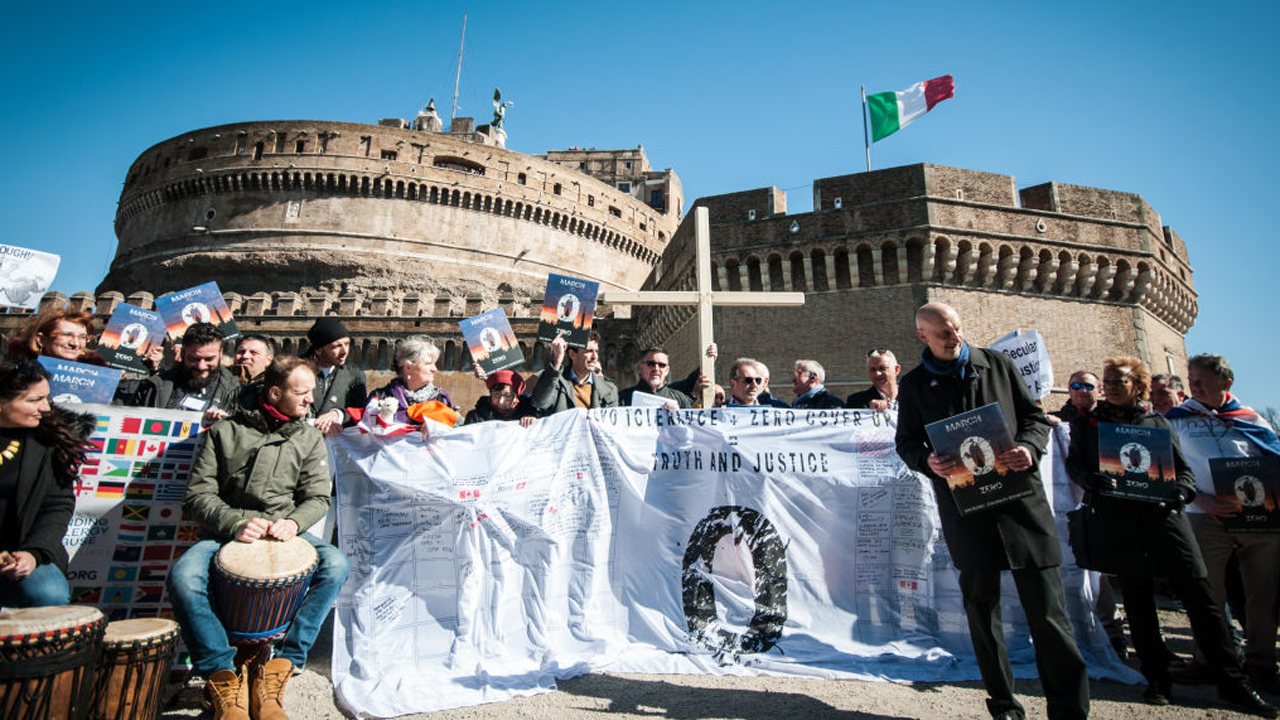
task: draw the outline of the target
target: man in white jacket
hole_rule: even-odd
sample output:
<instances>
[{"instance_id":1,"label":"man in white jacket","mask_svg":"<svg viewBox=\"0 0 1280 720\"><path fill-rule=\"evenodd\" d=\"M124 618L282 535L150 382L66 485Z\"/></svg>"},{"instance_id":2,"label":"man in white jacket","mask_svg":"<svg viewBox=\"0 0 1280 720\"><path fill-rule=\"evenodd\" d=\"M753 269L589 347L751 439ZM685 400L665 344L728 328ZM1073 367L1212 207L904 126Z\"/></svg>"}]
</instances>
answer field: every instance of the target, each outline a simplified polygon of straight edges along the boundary
<instances>
[{"instance_id":1,"label":"man in white jacket","mask_svg":"<svg viewBox=\"0 0 1280 720\"><path fill-rule=\"evenodd\" d=\"M1257 691L1276 694L1280 691L1277 673L1275 646L1277 634L1276 604L1280 589L1275 577L1280 564L1280 532L1228 533L1221 520L1236 514L1236 505L1217 498L1208 461L1212 458L1280 456L1280 440L1265 420L1229 393L1234 377L1229 363L1222 355L1202 354L1189 359L1188 383L1192 397L1166 413L1180 440L1181 448L1196 477L1197 495L1186 510L1207 568L1215 602L1226 605L1225 569L1232 552L1237 554L1245 591L1245 653L1247 670Z\"/></svg>"}]
</instances>

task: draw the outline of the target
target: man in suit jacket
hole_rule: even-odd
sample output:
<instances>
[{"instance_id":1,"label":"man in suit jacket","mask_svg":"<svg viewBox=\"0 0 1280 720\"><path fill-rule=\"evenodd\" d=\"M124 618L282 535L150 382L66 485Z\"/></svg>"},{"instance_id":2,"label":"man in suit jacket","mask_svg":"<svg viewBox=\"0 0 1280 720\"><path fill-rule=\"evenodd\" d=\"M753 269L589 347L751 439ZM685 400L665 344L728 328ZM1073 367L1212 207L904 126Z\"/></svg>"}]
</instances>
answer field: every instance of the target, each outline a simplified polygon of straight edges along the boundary
<instances>
[{"instance_id":1,"label":"man in suit jacket","mask_svg":"<svg viewBox=\"0 0 1280 720\"><path fill-rule=\"evenodd\" d=\"M1012 361L1000 353L969 346L962 337L959 314L944 303L927 303L916 312L917 337L926 344L921 364L902 379L896 443L898 453L909 467L932 478L943 532L957 570L976 658L989 697L987 703L991 715L999 720L1021 720L1026 713L1013 694L1013 680L1001 630L1000 579L1002 571L1011 570L1029 624L1050 720L1084 719L1088 714L1088 676L1065 611L1065 597L1060 572L1061 556L1052 513L1036 469L1047 442L1050 424L1035 403ZM925 425L992 403L998 403L1017 446L1000 454L999 460L1030 484L1033 494L964 516L960 514L946 478L961 467L960 459L934 453Z\"/></svg>"},{"instance_id":2,"label":"man in suit jacket","mask_svg":"<svg viewBox=\"0 0 1280 720\"><path fill-rule=\"evenodd\" d=\"M540 415L545 416L577 407L586 408L618 407L619 403L619 392L615 383L592 370L599 360L599 335L593 331L585 348L569 348L563 336L558 336L551 344L551 363L541 374L533 393L533 405ZM566 354L569 362L565 362Z\"/></svg>"},{"instance_id":3,"label":"man in suit jacket","mask_svg":"<svg viewBox=\"0 0 1280 720\"><path fill-rule=\"evenodd\" d=\"M873 387L850 395L846 400L844 406L849 409L870 409L878 411L897 410L898 384L901 367L892 351L886 348L875 348L867 353L867 372Z\"/></svg>"},{"instance_id":4,"label":"man in suit jacket","mask_svg":"<svg viewBox=\"0 0 1280 720\"><path fill-rule=\"evenodd\" d=\"M360 369L348 364L351 341L350 334L338 318L322 317L315 322L307 334L309 349L307 357L315 362L318 368L315 388L309 416L315 419L315 427L328 437L338 434L344 427L355 423L345 411L350 407L363 408L368 396L364 375Z\"/></svg>"},{"instance_id":5,"label":"man in suit jacket","mask_svg":"<svg viewBox=\"0 0 1280 720\"><path fill-rule=\"evenodd\" d=\"M797 360L793 369L792 387L796 397L791 407L802 409L836 409L844 407L844 403L838 397L827 391L824 385L825 379L825 370L816 360Z\"/></svg>"}]
</instances>

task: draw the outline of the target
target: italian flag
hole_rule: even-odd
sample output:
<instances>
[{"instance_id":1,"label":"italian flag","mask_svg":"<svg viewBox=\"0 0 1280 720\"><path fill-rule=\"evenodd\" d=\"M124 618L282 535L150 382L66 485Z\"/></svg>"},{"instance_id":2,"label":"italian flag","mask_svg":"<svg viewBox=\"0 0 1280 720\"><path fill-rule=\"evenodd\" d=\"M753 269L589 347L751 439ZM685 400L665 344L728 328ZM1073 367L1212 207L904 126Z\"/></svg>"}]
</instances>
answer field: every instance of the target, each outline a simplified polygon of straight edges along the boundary
<instances>
[{"instance_id":1,"label":"italian flag","mask_svg":"<svg viewBox=\"0 0 1280 720\"><path fill-rule=\"evenodd\" d=\"M954 97L954 83L951 75L946 75L919 83L902 92L887 92L866 96L872 134L872 141L877 142L906 126L934 108L939 102Z\"/></svg>"}]
</instances>

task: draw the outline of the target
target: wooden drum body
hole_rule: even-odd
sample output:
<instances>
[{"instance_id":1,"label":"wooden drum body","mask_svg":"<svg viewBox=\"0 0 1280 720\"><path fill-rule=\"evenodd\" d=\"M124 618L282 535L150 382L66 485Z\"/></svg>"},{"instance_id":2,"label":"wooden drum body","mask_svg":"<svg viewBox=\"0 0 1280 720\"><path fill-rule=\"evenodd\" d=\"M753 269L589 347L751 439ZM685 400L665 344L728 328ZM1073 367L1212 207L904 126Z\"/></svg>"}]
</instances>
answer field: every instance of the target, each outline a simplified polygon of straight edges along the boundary
<instances>
[{"instance_id":1,"label":"wooden drum body","mask_svg":"<svg viewBox=\"0 0 1280 720\"><path fill-rule=\"evenodd\" d=\"M284 636L299 608L318 563L318 556L313 546L306 540L296 537L286 541L261 539L248 543L234 541L225 545L216 556L210 584L215 608L221 618L231 644L243 644L272 641Z\"/></svg>"},{"instance_id":2,"label":"wooden drum body","mask_svg":"<svg viewBox=\"0 0 1280 720\"><path fill-rule=\"evenodd\" d=\"M102 657L97 668L91 714L92 720L154 720L159 714L160 694L172 665L177 646L178 626L171 620L159 618L142 618L108 623L104 636Z\"/></svg>"},{"instance_id":3,"label":"wooden drum body","mask_svg":"<svg viewBox=\"0 0 1280 720\"><path fill-rule=\"evenodd\" d=\"M0 717L10 720L81 720L88 716L94 669L100 655L106 622L101 612L92 606L76 605L7 610L0 612Z\"/></svg>"}]
</instances>

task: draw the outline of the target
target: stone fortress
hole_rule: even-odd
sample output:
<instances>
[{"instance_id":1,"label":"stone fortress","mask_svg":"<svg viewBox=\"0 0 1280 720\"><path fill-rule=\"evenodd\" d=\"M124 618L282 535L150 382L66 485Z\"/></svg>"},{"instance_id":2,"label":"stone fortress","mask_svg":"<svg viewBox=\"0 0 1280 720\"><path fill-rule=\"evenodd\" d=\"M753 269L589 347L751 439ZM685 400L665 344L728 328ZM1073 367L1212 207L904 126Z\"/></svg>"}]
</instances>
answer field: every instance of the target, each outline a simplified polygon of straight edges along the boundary
<instances>
[{"instance_id":1,"label":"stone fortress","mask_svg":"<svg viewBox=\"0 0 1280 720\"><path fill-rule=\"evenodd\" d=\"M428 333L442 346L438 382L467 410L484 387L473 378L457 321L496 306L510 317L532 371L541 370L548 351L534 340L545 278L550 271L596 280L604 290L692 288L692 222L683 222L683 189L673 170L653 171L643 149L550 151L540 157L507 150L501 121L475 128L472 118L456 118L446 132L431 107L411 122L395 119L373 125L325 121L268 121L231 124L186 133L146 149L128 170L116 217L117 255L96 293L48 294L41 308L69 305L107 318L120 301L150 308L155 296L216 279L242 330L277 337L284 352L297 352L317 316L339 315L353 334L353 362L384 379L397 341L412 333ZM958 306L970 340L980 345L1018 327L1041 330L1053 355L1057 386L1077 367L1096 368L1109 353L1140 354L1158 372L1185 368L1184 336L1197 314L1186 246L1139 195L1053 183L1018 190L1011 176L923 164L816 180L812 212L787 215L785 194L774 187L700 198L710 212L714 283L717 289L806 292L803 308L733 308L716 310L715 329L721 352L717 379L724 382L731 358L750 354L771 366L776 395L790 400L790 365L800 356L824 363L832 391L843 395L866 386L864 355L873 346L893 349L908 370L919 358L912 320L915 306L936 298ZM650 344L667 345L679 376L696 366L695 327L690 308L604 307L597 310L605 371L624 387L633 382L636 354ZM9 332L26 316L0 314L0 332Z\"/></svg>"},{"instance_id":2,"label":"stone fortress","mask_svg":"<svg viewBox=\"0 0 1280 720\"><path fill-rule=\"evenodd\" d=\"M774 187L700 198L692 204L709 208L714 289L807 292L804 308L729 308L716 311L715 330L724 359L749 354L769 365L779 397L789 398L792 363L802 355L823 363L831 390L842 395L866 387L865 353L874 348L893 349L906 371L918 364L922 345L914 335L914 309L929 301L945 301L960 310L966 339L981 346L1018 328L1040 330L1052 355L1056 390L1064 392L1068 376L1077 368L1100 372L1102 359L1113 354L1137 354L1157 372L1185 373L1185 336L1198 312L1185 243L1139 195L1051 182L1019 190L1012 176L921 164L816 180L812 213L786 214L786 195ZM679 358L695 351L696 329L690 308L638 308L639 345L662 341ZM692 287L692 222L682 225L645 288L666 290Z\"/></svg>"}]
</instances>

